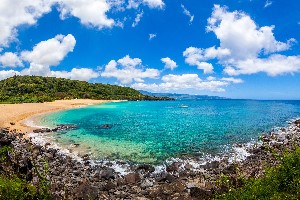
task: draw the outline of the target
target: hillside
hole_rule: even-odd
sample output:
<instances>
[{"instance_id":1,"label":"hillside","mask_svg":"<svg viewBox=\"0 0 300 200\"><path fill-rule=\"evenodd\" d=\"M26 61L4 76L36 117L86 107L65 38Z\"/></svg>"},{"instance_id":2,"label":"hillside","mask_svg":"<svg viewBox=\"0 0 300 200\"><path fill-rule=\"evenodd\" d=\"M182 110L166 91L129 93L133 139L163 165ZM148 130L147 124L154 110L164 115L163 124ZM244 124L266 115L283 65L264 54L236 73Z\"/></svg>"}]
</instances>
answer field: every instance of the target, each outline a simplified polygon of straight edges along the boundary
<instances>
[{"instance_id":1,"label":"hillside","mask_svg":"<svg viewBox=\"0 0 300 200\"><path fill-rule=\"evenodd\" d=\"M0 81L0 103L20 103L43 102L47 102L56 100L67 99L86 98L84 99L123 100L170 100L170 98L158 97L153 97L148 95L144 95L137 91L131 88L99 83L92 84L84 81L71 80L62 78L47 77L35 76L16 76Z\"/></svg>"}]
</instances>

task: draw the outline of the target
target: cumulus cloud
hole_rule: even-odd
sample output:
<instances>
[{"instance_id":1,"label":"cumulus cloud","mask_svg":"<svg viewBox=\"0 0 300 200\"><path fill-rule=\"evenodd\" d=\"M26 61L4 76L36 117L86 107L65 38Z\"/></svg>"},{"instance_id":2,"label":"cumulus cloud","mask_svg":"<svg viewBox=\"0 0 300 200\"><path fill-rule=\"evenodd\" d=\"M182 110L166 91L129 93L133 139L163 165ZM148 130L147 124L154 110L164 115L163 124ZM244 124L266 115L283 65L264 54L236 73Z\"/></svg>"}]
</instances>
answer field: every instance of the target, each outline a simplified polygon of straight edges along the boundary
<instances>
[{"instance_id":1,"label":"cumulus cloud","mask_svg":"<svg viewBox=\"0 0 300 200\"><path fill-rule=\"evenodd\" d=\"M113 19L109 19L106 14L110 9L110 5L104 0L55 0L59 3L60 16L63 20L64 19L69 16L73 16L78 18L82 24L89 26L96 27L100 29L104 28L105 27L111 27L115 24Z\"/></svg>"},{"instance_id":2,"label":"cumulus cloud","mask_svg":"<svg viewBox=\"0 0 300 200\"><path fill-rule=\"evenodd\" d=\"M191 25L194 19L194 15L191 14L189 10L187 10L183 4L181 4L182 10L183 8L183 13L190 18L189 22Z\"/></svg>"},{"instance_id":3,"label":"cumulus cloud","mask_svg":"<svg viewBox=\"0 0 300 200\"><path fill-rule=\"evenodd\" d=\"M149 34L149 40L151 40L157 37L157 34Z\"/></svg>"},{"instance_id":4,"label":"cumulus cloud","mask_svg":"<svg viewBox=\"0 0 300 200\"><path fill-rule=\"evenodd\" d=\"M212 64L205 62L202 61L205 60L203 56L203 50L198 48L192 47L188 47L183 53L184 58L185 56L185 62L190 65L193 66L197 66L197 68L203 70L205 74L209 73L213 73L213 68Z\"/></svg>"},{"instance_id":5,"label":"cumulus cloud","mask_svg":"<svg viewBox=\"0 0 300 200\"><path fill-rule=\"evenodd\" d=\"M10 52L6 52L2 55L0 55L0 66L3 67L14 67L23 66L21 59L19 58L17 54Z\"/></svg>"},{"instance_id":6,"label":"cumulus cloud","mask_svg":"<svg viewBox=\"0 0 300 200\"><path fill-rule=\"evenodd\" d=\"M290 49L292 43L295 39L291 39L285 43L276 40L273 33L274 26L268 26L258 27L254 21L249 16L244 13L236 11L232 12L228 12L226 7L222 7L218 5L215 5L213 10L212 15L208 20L207 31L211 31L215 33L217 37L220 41L220 47L224 49L229 49L233 58L238 59L253 58L257 57L261 53L266 54L283 51Z\"/></svg>"},{"instance_id":7,"label":"cumulus cloud","mask_svg":"<svg viewBox=\"0 0 300 200\"><path fill-rule=\"evenodd\" d=\"M131 59L129 55L126 55L126 56L118 60L119 61L112 60L106 65L104 70L101 74L102 77L106 77L108 78L112 77L117 79L121 84L128 84L134 82L132 81L139 82L144 82L144 80L142 79L149 78L158 78L160 73L157 69L153 69L149 68L144 69L143 65L142 64L142 60L138 58L132 58Z\"/></svg>"},{"instance_id":8,"label":"cumulus cloud","mask_svg":"<svg viewBox=\"0 0 300 200\"><path fill-rule=\"evenodd\" d=\"M170 74L162 77L163 82L159 84L153 83L154 84L136 83L132 84L131 86L136 89L143 90L155 91L155 92L159 91L170 92L174 91L192 89L198 91L207 90L205 91L219 92L223 92L225 91L224 87L227 86L232 83L238 83L238 81L232 81L235 79L221 80L212 79L210 80L201 80L197 74L186 74L178 75Z\"/></svg>"},{"instance_id":9,"label":"cumulus cloud","mask_svg":"<svg viewBox=\"0 0 300 200\"><path fill-rule=\"evenodd\" d=\"M0 25L1 29L0 36L0 46L7 47L11 41L15 41L18 34L17 27L21 25L34 25L41 16L51 11L51 7L54 2L47 0L34 0L36 1L28 0L21 0L23 1L15 0L1 0L0 11Z\"/></svg>"},{"instance_id":10,"label":"cumulus cloud","mask_svg":"<svg viewBox=\"0 0 300 200\"><path fill-rule=\"evenodd\" d=\"M69 34L66 36L62 35L58 35L53 38L41 42L34 46L32 51L23 51L21 54L22 59L31 63L37 64L45 66L55 66L59 64L69 52L72 52L76 43L76 41L73 35Z\"/></svg>"},{"instance_id":11,"label":"cumulus cloud","mask_svg":"<svg viewBox=\"0 0 300 200\"><path fill-rule=\"evenodd\" d=\"M132 27L136 27L139 23L141 19L142 18L144 13L143 12L142 10L140 13L139 12L135 18L134 22L132 23Z\"/></svg>"},{"instance_id":12,"label":"cumulus cloud","mask_svg":"<svg viewBox=\"0 0 300 200\"><path fill-rule=\"evenodd\" d=\"M166 58L161 58L161 60L165 65L166 66L163 68L168 69L174 70L177 66L178 67L176 62L169 58L170 57L164 57Z\"/></svg>"},{"instance_id":13,"label":"cumulus cloud","mask_svg":"<svg viewBox=\"0 0 300 200\"><path fill-rule=\"evenodd\" d=\"M43 41L35 45L31 51L22 51L20 57L16 54L11 52L7 52L0 56L0 63L2 66L9 67L23 66L22 60L29 63L29 67L25 68L21 71L9 70L0 70L0 80L16 75L35 75L53 77L59 77L80 80L88 81L93 78L96 78L100 76L100 73L88 68L74 68L69 71L57 71L51 70L51 67L59 65L62 60L66 57L68 53L73 51L76 41L73 35L69 34L66 36L62 35L58 35L53 38Z\"/></svg>"},{"instance_id":14,"label":"cumulus cloud","mask_svg":"<svg viewBox=\"0 0 300 200\"><path fill-rule=\"evenodd\" d=\"M267 26L259 27L250 16L240 11L229 12L226 7L215 5L211 16L208 20L207 32L213 32L220 41L220 46L203 49L192 47L187 48L184 52L185 60L189 65L194 65L205 72L205 68L200 66L201 62L208 62L212 59L217 59L218 63L224 66L224 72L229 75L252 74L263 72L271 76L289 73L294 73L300 71L300 56L288 56L279 54L279 52L289 50L296 41L294 38L288 39L286 42L276 41L273 31L275 27L273 26ZM212 72L212 66L206 68L206 72Z\"/></svg>"}]
</instances>

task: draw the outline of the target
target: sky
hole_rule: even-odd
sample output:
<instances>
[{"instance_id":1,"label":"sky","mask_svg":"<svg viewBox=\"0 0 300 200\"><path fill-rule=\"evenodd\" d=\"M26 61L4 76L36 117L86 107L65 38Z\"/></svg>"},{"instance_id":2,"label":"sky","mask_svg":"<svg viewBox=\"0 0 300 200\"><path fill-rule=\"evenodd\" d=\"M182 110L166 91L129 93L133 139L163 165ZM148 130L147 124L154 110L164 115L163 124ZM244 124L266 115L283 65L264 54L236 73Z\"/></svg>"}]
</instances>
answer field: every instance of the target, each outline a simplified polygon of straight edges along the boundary
<instances>
[{"instance_id":1,"label":"sky","mask_svg":"<svg viewBox=\"0 0 300 200\"><path fill-rule=\"evenodd\" d=\"M16 75L33 75L59 77L87 81L93 83L105 83L132 87L139 90L154 92L183 93L205 95L214 95L231 98L264 99L300 99L300 1L294 0L133 0L0 0L0 80Z\"/></svg>"}]
</instances>

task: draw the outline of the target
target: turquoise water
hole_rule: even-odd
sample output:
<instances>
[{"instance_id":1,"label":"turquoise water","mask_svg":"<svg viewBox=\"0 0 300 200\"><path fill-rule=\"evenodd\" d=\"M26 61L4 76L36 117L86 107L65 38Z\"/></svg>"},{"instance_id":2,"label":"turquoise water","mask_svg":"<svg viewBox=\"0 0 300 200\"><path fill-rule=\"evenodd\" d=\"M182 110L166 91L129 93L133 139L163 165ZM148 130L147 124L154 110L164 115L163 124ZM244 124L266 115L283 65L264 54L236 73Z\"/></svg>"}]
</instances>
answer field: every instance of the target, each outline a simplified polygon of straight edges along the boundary
<instances>
[{"instance_id":1,"label":"turquoise water","mask_svg":"<svg viewBox=\"0 0 300 200\"><path fill-rule=\"evenodd\" d=\"M158 164L171 157L179 157L184 154L195 156L200 156L203 154L217 154L229 149L233 144L250 142L252 139L257 140L258 136L264 132L269 132L273 127L285 126L287 121L300 116L300 101L264 101L242 100L210 100L206 101L160 101L156 102L152 101L126 102L110 103L97 105L49 114L41 117L40 122L44 125L53 126L57 124L76 124L80 126L79 129L61 133L54 133L53 136L56 142L67 148L73 148L72 151L85 152L91 152L95 159L120 159L140 163L147 163ZM110 124L112 129L101 129L102 124ZM71 147L75 143L81 144L79 147Z\"/></svg>"}]
</instances>

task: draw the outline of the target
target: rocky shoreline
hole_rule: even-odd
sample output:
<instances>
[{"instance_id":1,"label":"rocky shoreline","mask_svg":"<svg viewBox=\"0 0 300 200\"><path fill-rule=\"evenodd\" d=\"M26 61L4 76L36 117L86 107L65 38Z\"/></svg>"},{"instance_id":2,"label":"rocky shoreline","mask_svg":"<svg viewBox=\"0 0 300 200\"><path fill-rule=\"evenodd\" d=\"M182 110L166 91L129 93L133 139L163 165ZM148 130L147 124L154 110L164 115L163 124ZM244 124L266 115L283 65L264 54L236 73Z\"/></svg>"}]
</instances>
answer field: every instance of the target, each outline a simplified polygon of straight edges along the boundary
<instances>
[{"instance_id":1,"label":"rocky shoreline","mask_svg":"<svg viewBox=\"0 0 300 200\"><path fill-rule=\"evenodd\" d=\"M48 181L50 189L53 199L138 199L142 200L147 199L210 199L213 195L223 193L228 191L229 187L240 187L243 183L242 179L261 177L264 173L264 169L268 166L273 166L279 163L276 155L282 155L285 150L293 150L296 146L300 146L300 118L289 123L287 127L272 131L259 137L260 142L250 146L242 145L237 145L237 148L246 149L248 153L246 159L233 161L230 156L225 156L218 160L213 160L206 163L201 163L194 159L179 159L176 161L168 162L162 171L157 172L153 166L149 165L131 165L129 173L123 174L113 169L113 165L117 164L121 166L128 164L121 161L111 162L107 162L101 165L96 165L90 160L89 155L82 156L81 159L75 159L68 155L63 154L58 149L52 148L49 142L42 145L36 143L30 138L23 138L24 134L9 130L4 128L0 128L0 147L6 146L10 146L14 149L8 155L8 160L0 164L0 174L9 174L13 173L24 176L29 181L36 185L44 179ZM224 177L227 181L223 182Z\"/></svg>"}]
</instances>

